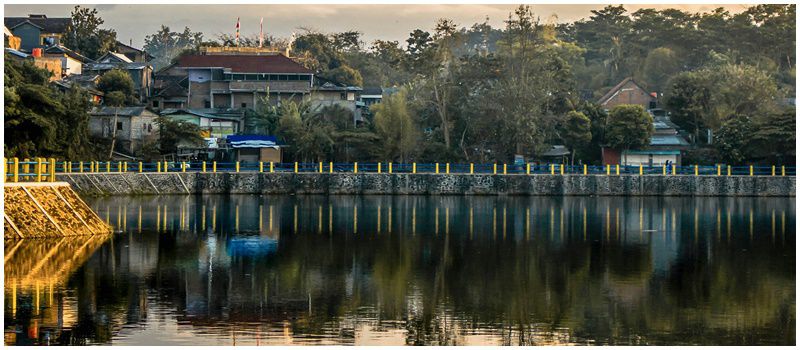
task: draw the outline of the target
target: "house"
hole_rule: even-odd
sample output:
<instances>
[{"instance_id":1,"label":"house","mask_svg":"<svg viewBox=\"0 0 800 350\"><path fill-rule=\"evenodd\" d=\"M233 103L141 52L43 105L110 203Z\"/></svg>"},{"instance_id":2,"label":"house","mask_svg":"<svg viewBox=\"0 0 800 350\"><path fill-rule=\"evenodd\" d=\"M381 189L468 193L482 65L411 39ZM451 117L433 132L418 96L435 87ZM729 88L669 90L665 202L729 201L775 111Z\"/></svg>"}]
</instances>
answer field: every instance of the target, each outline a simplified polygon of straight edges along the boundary
<instances>
[{"instance_id":1,"label":"house","mask_svg":"<svg viewBox=\"0 0 800 350\"><path fill-rule=\"evenodd\" d=\"M552 145L551 148L541 154L541 157L546 163L567 164L571 153L567 147L563 145Z\"/></svg>"},{"instance_id":2,"label":"house","mask_svg":"<svg viewBox=\"0 0 800 350\"><path fill-rule=\"evenodd\" d=\"M94 62L92 60L62 45L54 45L44 49L43 57L56 58L61 61L62 69L61 67L62 76L66 76L76 74L81 74L83 64Z\"/></svg>"},{"instance_id":3,"label":"house","mask_svg":"<svg viewBox=\"0 0 800 350\"><path fill-rule=\"evenodd\" d=\"M90 97L90 102L96 105L102 104L104 94L96 88L98 82L100 77L99 75L92 75L72 74L53 82L58 89L63 92L66 92L74 86L77 86L87 91Z\"/></svg>"},{"instance_id":4,"label":"house","mask_svg":"<svg viewBox=\"0 0 800 350\"><path fill-rule=\"evenodd\" d=\"M185 121L199 126L204 137L209 138L224 138L239 132L242 118L240 113L227 113L204 109L163 109L159 115L166 116L175 121Z\"/></svg>"},{"instance_id":5,"label":"house","mask_svg":"<svg viewBox=\"0 0 800 350\"><path fill-rule=\"evenodd\" d=\"M115 68L121 69L127 72L131 77L134 83L134 93L141 103L147 101L151 95L152 89L152 75L153 69L151 65L141 62L134 62L129 58L121 53L113 52L108 52L92 63L86 63L81 70L87 74L94 74L101 75Z\"/></svg>"},{"instance_id":6,"label":"house","mask_svg":"<svg viewBox=\"0 0 800 350\"><path fill-rule=\"evenodd\" d=\"M4 23L13 35L20 38L19 50L30 53L35 48L42 48L54 45L59 45L68 27L71 22L71 18L49 18L43 14L31 14L27 17L4 17Z\"/></svg>"},{"instance_id":7,"label":"house","mask_svg":"<svg viewBox=\"0 0 800 350\"><path fill-rule=\"evenodd\" d=\"M598 100L598 104L603 108L607 110L621 104L631 104L643 106L646 110L657 108L657 99L654 95L650 93L630 77L628 77L616 85Z\"/></svg>"},{"instance_id":8,"label":"house","mask_svg":"<svg viewBox=\"0 0 800 350\"><path fill-rule=\"evenodd\" d=\"M90 111L89 132L91 136L105 138L111 138L114 133L114 128L116 128L116 134L117 144L116 149L129 154L136 154L140 152L144 144L150 142L156 142L158 135L158 125L156 122L157 115L149 111L143 107L96 107Z\"/></svg>"},{"instance_id":9,"label":"house","mask_svg":"<svg viewBox=\"0 0 800 350\"><path fill-rule=\"evenodd\" d=\"M352 113L353 123L355 125L363 121L361 109L364 105L359 99L362 88L343 84L319 77L315 77L314 81L314 85L308 98L311 104L311 108L315 110L320 110L326 107L330 107L335 105L345 109Z\"/></svg>"},{"instance_id":10,"label":"house","mask_svg":"<svg viewBox=\"0 0 800 350\"><path fill-rule=\"evenodd\" d=\"M188 108L188 75L185 68L179 67L174 63L161 69L153 74L153 85L152 94L149 103L151 109L157 111L169 109L181 109Z\"/></svg>"},{"instance_id":11,"label":"house","mask_svg":"<svg viewBox=\"0 0 800 350\"><path fill-rule=\"evenodd\" d=\"M9 27L4 26L4 47L6 48L10 48L15 50L19 50L20 48L21 42L21 38L18 37L13 34L8 28Z\"/></svg>"},{"instance_id":12,"label":"house","mask_svg":"<svg viewBox=\"0 0 800 350\"><path fill-rule=\"evenodd\" d=\"M664 165L667 161L677 166L681 166L681 160L682 152L689 148L689 144L678 132L678 127L670 121L668 117L655 117L653 124L655 131L651 137L649 146L643 149L622 151L605 147L602 148L602 161L604 165L609 164L613 165L615 164L635 166L641 165L648 166L657 166Z\"/></svg>"},{"instance_id":13,"label":"house","mask_svg":"<svg viewBox=\"0 0 800 350\"><path fill-rule=\"evenodd\" d=\"M281 147L277 144L277 140L275 136L252 135L232 135L227 137L227 142L236 153L236 159L240 162L281 162L282 156Z\"/></svg>"},{"instance_id":14,"label":"house","mask_svg":"<svg viewBox=\"0 0 800 350\"><path fill-rule=\"evenodd\" d=\"M147 53L143 50L138 49L132 46L132 43L129 45L123 43L117 40L115 48L115 52L125 56L132 62L138 62L142 63L144 62L148 62L155 57Z\"/></svg>"},{"instance_id":15,"label":"house","mask_svg":"<svg viewBox=\"0 0 800 350\"><path fill-rule=\"evenodd\" d=\"M173 69L186 71L188 82L187 94L185 106L192 109L199 108L230 108L237 109L254 108L261 99L267 97L272 104L289 99L299 101L311 92L314 77L313 72L280 53L265 55L187 55L180 58ZM172 99L177 96L161 95L166 99Z\"/></svg>"},{"instance_id":16,"label":"house","mask_svg":"<svg viewBox=\"0 0 800 350\"><path fill-rule=\"evenodd\" d=\"M62 64L60 59L49 57L43 57L41 48L34 49L32 54L28 54L11 48L5 48L5 52L10 60L27 61L39 68L49 71L51 75L49 79L52 82L62 78Z\"/></svg>"},{"instance_id":17,"label":"house","mask_svg":"<svg viewBox=\"0 0 800 350\"><path fill-rule=\"evenodd\" d=\"M365 87L361 92L360 101L364 103L365 108L369 108L371 105L382 102L383 93L383 89L380 87Z\"/></svg>"}]
</instances>

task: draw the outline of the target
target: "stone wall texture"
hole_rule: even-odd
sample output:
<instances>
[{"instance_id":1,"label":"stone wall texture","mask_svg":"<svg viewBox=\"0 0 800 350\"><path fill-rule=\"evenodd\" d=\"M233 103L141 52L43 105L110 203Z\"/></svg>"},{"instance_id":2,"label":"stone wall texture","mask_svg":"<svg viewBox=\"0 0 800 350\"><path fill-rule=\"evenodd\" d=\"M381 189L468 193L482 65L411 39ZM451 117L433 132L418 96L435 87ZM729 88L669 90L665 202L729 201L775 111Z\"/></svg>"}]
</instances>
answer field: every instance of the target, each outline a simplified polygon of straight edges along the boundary
<instances>
[{"instance_id":1,"label":"stone wall texture","mask_svg":"<svg viewBox=\"0 0 800 350\"><path fill-rule=\"evenodd\" d=\"M116 195L198 194L401 194L426 195L488 195L651 196L772 196L795 197L795 177L749 176L623 175L513 175L425 174L407 174L343 173L326 174L308 173L188 173L105 173L57 175L58 180L68 182L79 194L93 196Z\"/></svg>"}]
</instances>

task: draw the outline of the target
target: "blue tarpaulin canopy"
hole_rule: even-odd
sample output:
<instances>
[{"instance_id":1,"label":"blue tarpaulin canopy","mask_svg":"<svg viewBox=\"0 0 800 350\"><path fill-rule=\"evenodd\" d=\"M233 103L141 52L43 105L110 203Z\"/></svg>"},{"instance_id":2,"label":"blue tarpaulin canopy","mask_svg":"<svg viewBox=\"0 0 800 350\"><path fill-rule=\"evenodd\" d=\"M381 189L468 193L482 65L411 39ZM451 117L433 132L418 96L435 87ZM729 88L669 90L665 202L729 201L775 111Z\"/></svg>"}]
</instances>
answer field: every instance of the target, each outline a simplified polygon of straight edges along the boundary
<instances>
[{"instance_id":1,"label":"blue tarpaulin canopy","mask_svg":"<svg viewBox=\"0 0 800 350\"><path fill-rule=\"evenodd\" d=\"M256 135L231 135L227 136L228 143L234 148L258 148L271 147L276 148L278 147L277 140L275 136Z\"/></svg>"}]
</instances>

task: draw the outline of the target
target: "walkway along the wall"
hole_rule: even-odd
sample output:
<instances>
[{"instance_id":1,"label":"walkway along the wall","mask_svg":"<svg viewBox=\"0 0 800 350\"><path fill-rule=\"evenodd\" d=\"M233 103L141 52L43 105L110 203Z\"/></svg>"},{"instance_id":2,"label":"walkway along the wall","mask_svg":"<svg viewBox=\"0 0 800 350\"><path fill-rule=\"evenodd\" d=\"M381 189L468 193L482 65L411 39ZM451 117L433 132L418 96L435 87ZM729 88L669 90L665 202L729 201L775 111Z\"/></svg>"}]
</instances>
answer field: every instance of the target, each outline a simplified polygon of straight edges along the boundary
<instances>
[{"instance_id":1,"label":"walkway along the wall","mask_svg":"<svg viewBox=\"0 0 800 350\"><path fill-rule=\"evenodd\" d=\"M56 174L57 179L71 184L74 190L82 195L96 196L113 195L202 194L388 194L441 195L568 195L573 196L596 195L619 196L778 196L795 197L795 176L636 175L541 175L450 174L370 173L318 173L198 172L146 173L84 173Z\"/></svg>"}]
</instances>

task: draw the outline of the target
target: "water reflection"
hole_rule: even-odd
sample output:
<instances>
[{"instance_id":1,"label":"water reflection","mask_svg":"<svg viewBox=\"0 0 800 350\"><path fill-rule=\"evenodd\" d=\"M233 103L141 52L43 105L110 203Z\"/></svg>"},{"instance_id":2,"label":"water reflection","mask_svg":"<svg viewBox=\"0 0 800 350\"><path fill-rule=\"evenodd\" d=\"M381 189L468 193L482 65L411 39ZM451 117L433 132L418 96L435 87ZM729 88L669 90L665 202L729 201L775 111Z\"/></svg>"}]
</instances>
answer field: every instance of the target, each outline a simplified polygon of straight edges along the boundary
<instances>
[{"instance_id":1,"label":"water reflection","mask_svg":"<svg viewBox=\"0 0 800 350\"><path fill-rule=\"evenodd\" d=\"M348 196L216 197L175 197L103 198L89 201L102 218L122 232L103 244L66 282L49 284L51 303L34 303L40 292L13 290L6 282L5 334L6 344L226 344L249 345L280 344L526 344L795 344L795 211L793 199L480 197ZM27 267L6 261L6 267L26 271ZM43 316L49 309L58 309L54 317Z\"/></svg>"}]
</instances>

